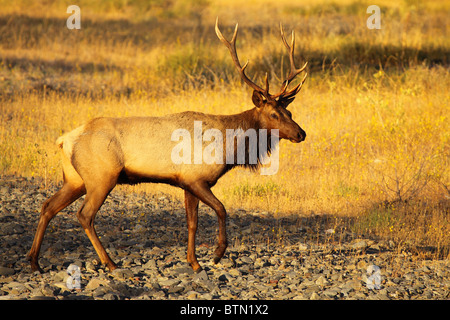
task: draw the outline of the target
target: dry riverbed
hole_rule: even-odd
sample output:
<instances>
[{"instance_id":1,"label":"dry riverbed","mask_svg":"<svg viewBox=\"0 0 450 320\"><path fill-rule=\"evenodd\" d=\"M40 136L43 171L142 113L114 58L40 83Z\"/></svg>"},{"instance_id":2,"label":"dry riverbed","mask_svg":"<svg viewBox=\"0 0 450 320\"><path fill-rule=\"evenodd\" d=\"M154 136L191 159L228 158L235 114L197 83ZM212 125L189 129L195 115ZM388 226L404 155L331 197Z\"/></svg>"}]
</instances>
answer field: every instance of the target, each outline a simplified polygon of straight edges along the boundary
<instances>
[{"instance_id":1,"label":"dry riverbed","mask_svg":"<svg viewBox=\"0 0 450 320\"><path fill-rule=\"evenodd\" d=\"M119 267L112 272L99 265L95 251L74 215L82 200L77 201L54 218L47 229L40 257L40 265L46 272L42 274L31 272L26 255L31 246L42 203L58 189L54 186L44 188L41 180L9 176L0 177L0 299L103 299L107 300L142 299L365 299L448 299L450 295L450 264L448 260L420 260L406 252L397 252L394 243L358 236L350 232L331 229L326 217L320 215L296 216L277 218L268 213L229 209L227 224L230 245L223 260L215 266L211 261L217 234L217 219L213 211L205 206L200 207L197 243L197 255L206 272L195 276L186 262L187 231L183 204L166 195L145 195L113 191L97 215L96 228L105 247ZM67 286L69 265L75 265L79 273L79 288Z\"/></svg>"}]
</instances>

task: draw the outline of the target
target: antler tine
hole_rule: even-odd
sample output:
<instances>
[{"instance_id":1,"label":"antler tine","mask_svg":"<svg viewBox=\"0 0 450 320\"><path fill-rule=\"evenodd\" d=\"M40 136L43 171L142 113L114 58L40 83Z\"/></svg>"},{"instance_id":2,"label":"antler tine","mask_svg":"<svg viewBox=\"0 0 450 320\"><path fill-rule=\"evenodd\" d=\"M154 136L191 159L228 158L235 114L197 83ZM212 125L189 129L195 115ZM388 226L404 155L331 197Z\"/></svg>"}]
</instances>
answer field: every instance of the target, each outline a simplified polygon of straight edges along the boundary
<instances>
[{"instance_id":1,"label":"antler tine","mask_svg":"<svg viewBox=\"0 0 450 320\"><path fill-rule=\"evenodd\" d=\"M290 82L299 74L304 71L308 63L307 61L299 70L295 66L294 58L295 38L295 34L293 29L291 39L291 45L289 45L286 39L283 28L282 23L280 23L280 27L281 37L283 42L289 53L290 67L290 72L286 79L283 83L279 93L275 95L272 95L272 98L282 97L284 98L292 96L296 94L300 91L301 87L306 79L307 73L301 82L295 87L291 90L287 92L286 91Z\"/></svg>"},{"instance_id":2,"label":"antler tine","mask_svg":"<svg viewBox=\"0 0 450 320\"><path fill-rule=\"evenodd\" d=\"M229 49L232 59L238 71L245 83L247 83L250 87L264 95L266 99L270 98L269 92L268 94L269 89L267 75L266 73L266 90L263 89L250 80L245 73L245 70L247 66L249 61L248 61L241 67L237 53L235 44L237 36L238 28L238 23L236 24L234 33L231 41L226 40L220 30L218 26L218 16L216 19L215 30L216 34L221 42Z\"/></svg>"},{"instance_id":3,"label":"antler tine","mask_svg":"<svg viewBox=\"0 0 450 320\"><path fill-rule=\"evenodd\" d=\"M264 94L267 98L268 97L270 96L269 91L269 86L268 73L266 72L265 76L265 80L266 88Z\"/></svg>"},{"instance_id":4,"label":"antler tine","mask_svg":"<svg viewBox=\"0 0 450 320\"><path fill-rule=\"evenodd\" d=\"M306 72L305 75L300 83L294 87L294 88L287 92L286 91L285 92L286 88L282 94L283 98L288 98L292 96L295 96L301 89L305 81L308 74ZM286 87L287 89L287 86Z\"/></svg>"},{"instance_id":5,"label":"antler tine","mask_svg":"<svg viewBox=\"0 0 450 320\"><path fill-rule=\"evenodd\" d=\"M236 23L236 24L233 36L231 40L231 41L226 40L222 33L221 32L218 26L218 16L216 19L215 30L216 34L221 41L222 42L231 50L232 49L232 45L234 45L237 37L238 25L238 23Z\"/></svg>"},{"instance_id":6,"label":"antler tine","mask_svg":"<svg viewBox=\"0 0 450 320\"><path fill-rule=\"evenodd\" d=\"M289 82L293 80L298 74L305 70L306 67L308 63L307 61L300 69L296 69L294 59L295 39L295 34L294 30L292 31L291 40L291 45L288 44L284 33L282 24L280 22L280 26L281 36L282 40L289 52L290 68L290 72L286 80L284 80Z\"/></svg>"}]
</instances>

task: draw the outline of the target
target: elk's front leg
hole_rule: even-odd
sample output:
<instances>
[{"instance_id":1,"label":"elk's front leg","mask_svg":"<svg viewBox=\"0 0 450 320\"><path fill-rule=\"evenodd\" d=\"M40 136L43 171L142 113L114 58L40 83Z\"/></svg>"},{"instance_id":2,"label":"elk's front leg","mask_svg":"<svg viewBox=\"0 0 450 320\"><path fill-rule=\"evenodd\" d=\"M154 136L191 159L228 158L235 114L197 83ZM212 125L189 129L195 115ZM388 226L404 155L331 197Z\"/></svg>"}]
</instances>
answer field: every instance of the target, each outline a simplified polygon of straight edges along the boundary
<instances>
[{"instance_id":1,"label":"elk's front leg","mask_svg":"<svg viewBox=\"0 0 450 320\"><path fill-rule=\"evenodd\" d=\"M87 189L87 193L84 202L81 207L77 213L77 216L81 224L92 244L100 259L102 263L106 265L111 271L117 268L116 264L113 262L105 250L98 237L94 228L94 219L96 214L106 198L108 194L110 189L103 187L103 188L99 185L94 191L90 191L93 189Z\"/></svg>"},{"instance_id":2,"label":"elk's front leg","mask_svg":"<svg viewBox=\"0 0 450 320\"><path fill-rule=\"evenodd\" d=\"M198 211L199 199L189 192L190 191L185 190L185 202L186 214L188 229L188 235L187 258L188 262L196 273L200 272L202 269L197 260L195 253L195 241L198 222Z\"/></svg>"},{"instance_id":3,"label":"elk's front leg","mask_svg":"<svg viewBox=\"0 0 450 320\"><path fill-rule=\"evenodd\" d=\"M218 263L223 256L227 247L226 224L226 211L223 205L215 196L211 191L209 186L205 183L198 183L190 185L190 189L191 193L195 195L199 199L207 205L211 207L216 213L218 217L219 230L219 234L218 245L215 251L214 263Z\"/></svg>"}]
</instances>

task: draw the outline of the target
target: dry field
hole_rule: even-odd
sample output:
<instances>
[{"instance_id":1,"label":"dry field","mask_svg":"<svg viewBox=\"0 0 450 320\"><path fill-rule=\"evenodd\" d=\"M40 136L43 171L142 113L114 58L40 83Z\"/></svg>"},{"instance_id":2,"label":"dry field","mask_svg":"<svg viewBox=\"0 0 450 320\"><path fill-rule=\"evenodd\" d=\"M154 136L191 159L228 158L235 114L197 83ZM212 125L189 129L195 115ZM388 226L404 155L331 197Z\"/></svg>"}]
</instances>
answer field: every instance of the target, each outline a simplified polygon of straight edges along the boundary
<instances>
[{"instance_id":1,"label":"dry field","mask_svg":"<svg viewBox=\"0 0 450 320\"><path fill-rule=\"evenodd\" d=\"M61 183L62 177L58 151L54 142L58 136L95 117L108 116L161 115L188 110L220 114L237 113L252 107L250 89L240 81L227 51L214 34L214 20L219 15L224 34L230 38L235 22L240 22L240 33L237 46L242 61L250 60L248 74L260 82L268 71L273 86L278 87L289 62L279 37L278 24L282 21L286 29L296 31L296 58L299 64L309 61L307 82L290 108L294 118L307 133L306 141L298 145L283 141L280 146L280 167L277 175L267 176L236 169L224 176L213 190L228 208L240 208L268 211L277 216L293 214L326 215L337 233L347 231L393 240L400 250L412 250L419 257L448 258L450 245L450 71L450 1L376 1L381 10L381 29L368 29L366 8L373 2L361 1L272 1L116 0L74 1L81 9L81 30L66 29L67 1L0 0L0 175L39 176L45 185ZM127 191L152 193L163 192L180 199L182 191L163 185L119 187Z\"/></svg>"}]
</instances>

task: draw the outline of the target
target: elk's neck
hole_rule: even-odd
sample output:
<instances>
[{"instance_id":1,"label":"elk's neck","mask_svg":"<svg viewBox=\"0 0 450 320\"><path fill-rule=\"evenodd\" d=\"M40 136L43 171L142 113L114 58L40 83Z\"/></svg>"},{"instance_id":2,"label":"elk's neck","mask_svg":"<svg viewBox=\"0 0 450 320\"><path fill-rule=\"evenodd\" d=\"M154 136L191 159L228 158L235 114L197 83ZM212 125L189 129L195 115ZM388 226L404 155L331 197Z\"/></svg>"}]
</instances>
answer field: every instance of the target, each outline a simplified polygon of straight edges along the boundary
<instances>
[{"instance_id":1,"label":"elk's neck","mask_svg":"<svg viewBox=\"0 0 450 320\"><path fill-rule=\"evenodd\" d=\"M270 155L273 147L276 147L271 142L271 137L269 132L260 133L260 129L265 129L259 121L258 109L254 108L238 114L227 116L227 123L224 123L227 129L231 129L235 130L242 129L244 133L242 133L245 137L245 141L244 145L245 149L245 162L243 163L238 161L236 157L237 153L235 155L235 159L234 164L229 166L229 168L236 166L241 166L255 170L261 165L262 159ZM254 130L255 134L248 134L248 132ZM235 144L235 149L240 147ZM252 156L254 160L256 157L256 161L252 161ZM261 141L262 138L266 141ZM253 136L255 140L251 138Z\"/></svg>"},{"instance_id":2,"label":"elk's neck","mask_svg":"<svg viewBox=\"0 0 450 320\"><path fill-rule=\"evenodd\" d=\"M248 110L238 114L232 115L229 116L230 121L231 122L227 123L227 128L232 129L236 129L240 128L244 130L245 131L251 128L255 129L256 130L261 129L261 126L258 119L258 115L255 107L252 109Z\"/></svg>"}]
</instances>

